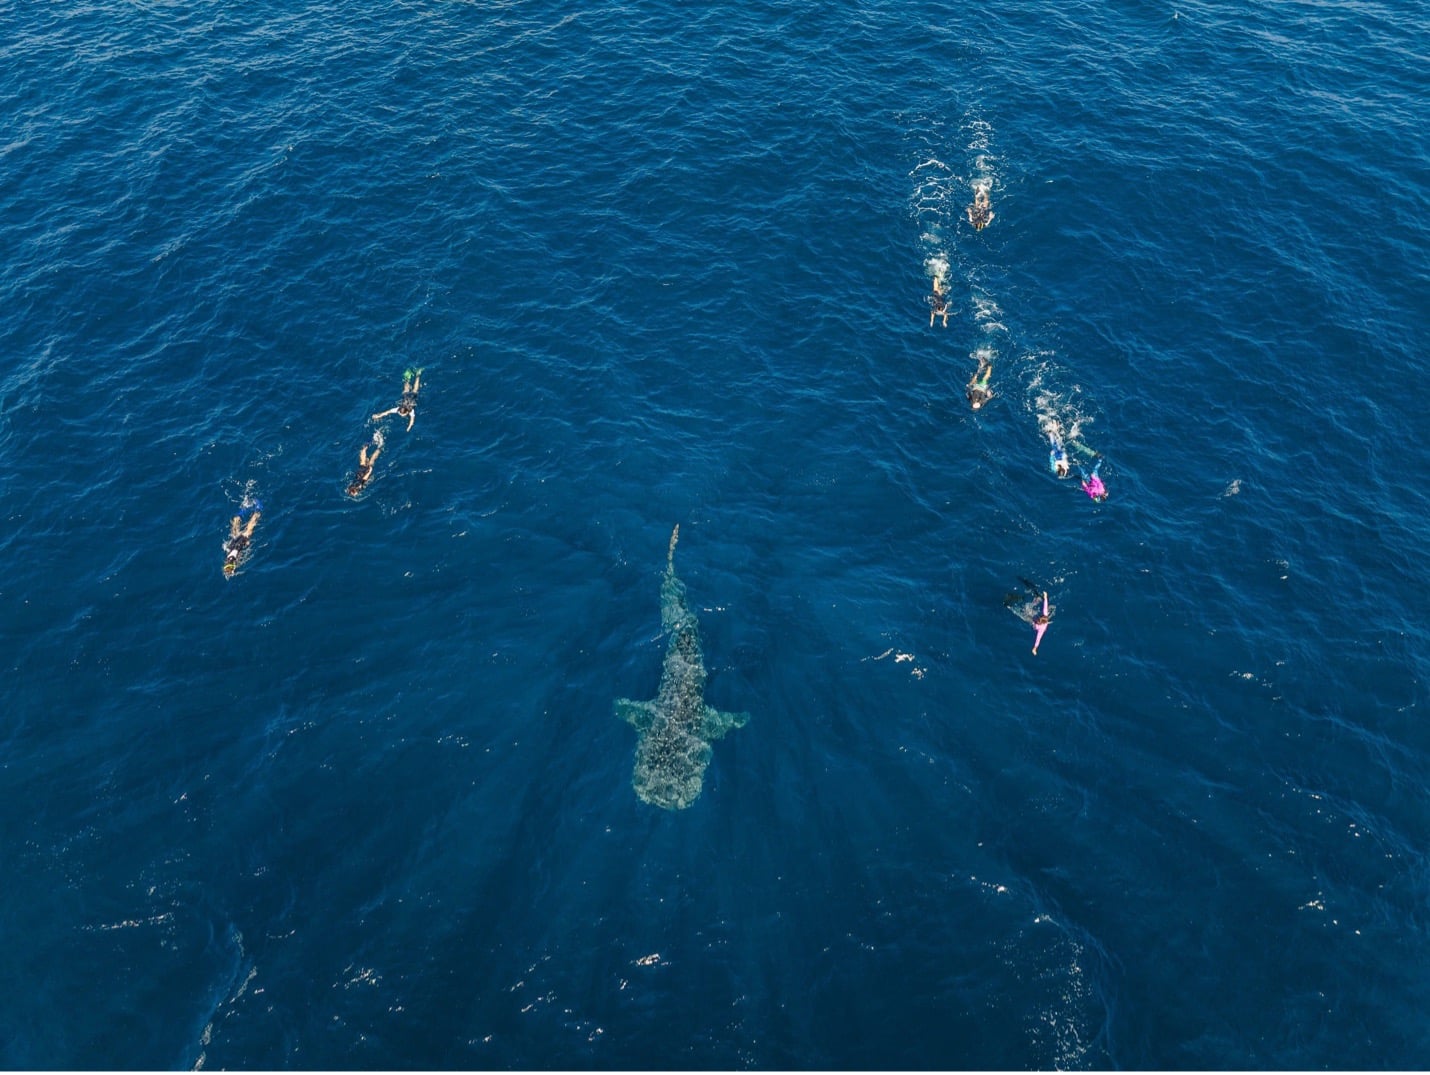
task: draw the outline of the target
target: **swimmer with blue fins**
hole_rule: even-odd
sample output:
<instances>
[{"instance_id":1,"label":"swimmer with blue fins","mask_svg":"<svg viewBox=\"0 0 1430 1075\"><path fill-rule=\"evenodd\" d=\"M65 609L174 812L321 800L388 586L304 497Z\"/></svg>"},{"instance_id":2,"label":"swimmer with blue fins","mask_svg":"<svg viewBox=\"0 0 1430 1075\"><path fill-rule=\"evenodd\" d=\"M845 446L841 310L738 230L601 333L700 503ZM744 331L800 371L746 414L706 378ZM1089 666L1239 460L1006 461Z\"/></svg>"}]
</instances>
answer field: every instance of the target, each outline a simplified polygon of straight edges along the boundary
<instances>
[{"instance_id":1,"label":"swimmer with blue fins","mask_svg":"<svg viewBox=\"0 0 1430 1075\"><path fill-rule=\"evenodd\" d=\"M241 562L246 559L245 553L250 547L252 535L259 522L262 506L260 501L245 501L239 513L232 517L230 534L224 546L225 556L223 571L225 577L230 578L235 574ZM251 511L246 520L243 515Z\"/></svg>"},{"instance_id":2,"label":"swimmer with blue fins","mask_svg":"<svg viewBox=\"0 0 1430 1075\"><path fill-rule=\"evenodd\" d=\"M1053 430L1049 435L1050 448L1049 455L1049 466L1053 473L1060 479L1064 479L1070 476L1071 465L1064 445L1058 432Z\"/></svg>"},{"instance_id":3,"label":"swimmer with blue fins","mask_svg":"<svg viewBox=\"0 0 1430 1075\"><path fill-rule=\"evenodd\" d=\"M1102 455L1080 440L1075 426L1071 435L1065 434L1062 424L1057 418L1044 414L1040 419L1040 426L1049 438L1049 468L1056 477L1063 479L1070 477L1074 465L1082 472L1083 460L1101 461Z\"/></svg>"}]
</instances>

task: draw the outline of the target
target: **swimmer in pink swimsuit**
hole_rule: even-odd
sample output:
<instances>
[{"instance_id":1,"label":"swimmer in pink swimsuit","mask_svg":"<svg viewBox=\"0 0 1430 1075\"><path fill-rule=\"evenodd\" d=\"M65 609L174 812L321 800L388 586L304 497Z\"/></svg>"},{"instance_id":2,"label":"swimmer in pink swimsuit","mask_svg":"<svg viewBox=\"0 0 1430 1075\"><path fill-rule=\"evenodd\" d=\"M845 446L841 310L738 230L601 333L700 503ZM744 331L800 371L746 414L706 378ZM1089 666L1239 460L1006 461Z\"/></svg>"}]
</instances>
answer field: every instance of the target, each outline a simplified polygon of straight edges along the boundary
<instances>
[{"instance_id":1,"label":"swimmer in pink swimsuit","mask_svg":"<svg viewBox=\"0 0 1430 1075\"><path fill-rule=\"evenodd\" d=\"M1040 589L1028 579L1020 579L1025 588L1023 592L1011 592L1005 598L1004 603L1006 607L1026 623L1033 627L1035 634L1032 652L1035 656L1049 625L1052 611L1047 592Z\"/></svg>"},{"instance_id":2,"label":"swimmer in pink swimsuit","mask_svg":"<svg viewBox=\"0 0 1430 1075\"><path fill-rule=\"evenodd\" d=\"M1032 621L1035 632L1035 637L1032 649L1032 654L1037 655L1038 647L1050 623L1050 617L1047 591L1042 591L1042 612Z\"/></svg>"},{"instance_id":3,"label":"swimmer in pink swimsuit","mask_svg":"<svg viewBox=\"0 0 1430 1075\"><path fill-rule=\"evenodd\" d=\"M1081 485L1084 492L1092 499L1097 502L1104 502L1108 497L1108 491L1099 474L1101 459L1099 458L1090 475L1083 478Z\"/></svg>"}]
</instances>

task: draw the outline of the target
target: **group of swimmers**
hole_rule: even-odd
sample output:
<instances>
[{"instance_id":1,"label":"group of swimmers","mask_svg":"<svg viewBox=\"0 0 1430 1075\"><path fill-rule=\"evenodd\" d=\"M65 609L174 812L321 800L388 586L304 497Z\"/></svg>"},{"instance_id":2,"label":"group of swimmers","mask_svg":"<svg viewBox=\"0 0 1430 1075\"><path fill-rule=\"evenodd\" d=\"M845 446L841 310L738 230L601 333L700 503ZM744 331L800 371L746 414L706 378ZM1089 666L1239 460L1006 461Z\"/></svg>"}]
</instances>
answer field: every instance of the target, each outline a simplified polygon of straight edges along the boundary
<instances>
[{"instance_id":1,"label":"group of swimmers","mask_svg":"<svg viewBox=\"0 0 1430 1075\"><path fill-rule=\"evenodd\" d=\"M981 184L975 187L974 202L967 207L966 212L970 222L976 230L983 230L994 217L987 185ZM932 328L935 320L941 318L943 327L947 328L950 311L941 276L934 274L929 303L931 308L929 324ZM981 406L981 402L974 403L975 410ZM984 401L990 395L985 392ZM988 373L991 377L991 366Z\"/></svg>"},{"instance_id":2,"label":"group of swimmers","mask_svg":"<svg viewBox=\"0 0 1430 1075\"><path fill-rule=\"evenodd\" d=\"M261 514L261 503L247 500L233 519L225 548L224 575L232 577L249 547ZM1027 591L1025 595L1011 594L1006 604L1035 629L1032 651L1035 655L1050 622L1052 608L1046 591L1023 579ZM346 490L348 496L358 498L372 477L384 444L382 428L375 429L370 442L361 446L357 470ZM405 370L401 399L395 406L370 416L374 423L393 415L406 418L409 433L413 427L422 369ZM978 364L965 393L972 409L978 411L991 399L992 360L987 350L976 353ZM1075 441L1073 446L1095 461L1090 472L1084 473L1078 463L1082 491L1097 503L1107 500L1108 492L1100 476L1101 456ZM1070 478L1074 464L1057 426L1048 431L1050 445L1049 466L1058 479ZM975 187L974 201L966 209L969 223L981 232L994 218L987 184ZM939 317L946 328L951 311L942 278L935 273L929 298L931 328Z\"/></svg>"},{"instance_id":3,"label":"group of swimmers","mask_svg":"<svg viewBox=\"0 0 1430 1075\"><path fill-rule=\"evenodd\" d=\"M423 371L419 368L405 370L402 397L395 406L370 416L374 424L384 418L395 414L408 420L407 428L410 433L415 421L415 409ZM349 496L357 498L372 478L375 464L384 446L383 431L379 428L374 430L371 441L360 448L358 467L354 477L346 491Z\"/></svg>"},{"instance_id":4,"label":"group of swimmers","mask_svg":"<svg viewBox=\"0 0 1430 1075\"><path fill-rule=\"evenodd\" d=\"M1081 487L1088 497L1099 504L1108 498L1108 491L1099 473L1102 460L1100 453L1095 452L1078 442L1073 442L1074 448L1092 459L1094 463L1091 472L1084 472L1080 464L1078 467ZM1050 469L1060 480L1071 476L1072 464L1069 459L1066 446L1056 425L1048 431L1050 447L1049 456Z\"/></svg>"},{"instance_id":5,"label":"group of swimmers","mask_svg":"<svg viewBox=\"0 0 1430 1075\"><path fill-rule=\"evenodd\" d=\"M262 508L261 501L245 498L238 513L232 517L229 535L224 545L224 575L231 578L245 559L261 515ZM415 409L423 369L408 369L404 373L402 397L395 406L372 415L370 420L375 423L394 414L407 419L407 431L411 431L415 422ZM374 430L370 442L361 446L356 474L346 489L347 495L357 498L373 476L374 467L384 445L383 431L380 427Z\"/></svg>"},{"instance_id":6,"label":"group of swimmers","mask_svg":"<svg viewBox=\"0 0 1430 1075\"><path fill-rule=\"evenodd\" d=\"M1065 441L1059 426L1055 422L1045 429L1049 438L1049 467L1058 479L1067 479L1077 469L1082 491L1095 502L1100 503L1108 499L1108 490L1100 474L1102 456L1078 441ZM1046 591L1042 591L1026 580L1022 580L1029 591L1024 595L1012 594L1006 604L1036 630L1032 652L1035 656L1050 621L1051 609ZM993 369L991 352L980 349L975 355L977 367L966 387L966 397L972 409L978 412L992 397L991 380ZM982 181L975 185L974 200L966 209L967 218L975 230L982 231L994 218L988 184ZM936 319L941 318L943 327L947 327L950 314L947 292L941 275L936 271L928 300L931 310L929 324L932 328ZM1068 445L1092 463L1091 471L1085 471L1081 462L1069 458Z\"/></svg>"}]
</instances>

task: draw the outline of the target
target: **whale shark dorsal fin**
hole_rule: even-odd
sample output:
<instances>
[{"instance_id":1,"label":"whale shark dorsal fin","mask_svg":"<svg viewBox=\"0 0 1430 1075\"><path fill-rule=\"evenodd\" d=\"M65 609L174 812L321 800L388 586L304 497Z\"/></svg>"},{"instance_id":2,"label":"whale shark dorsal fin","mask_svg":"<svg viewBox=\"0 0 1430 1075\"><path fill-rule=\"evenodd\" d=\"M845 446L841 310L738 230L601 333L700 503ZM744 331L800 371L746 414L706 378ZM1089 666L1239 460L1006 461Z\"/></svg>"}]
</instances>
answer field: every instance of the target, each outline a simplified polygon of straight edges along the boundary
<instances>
[{"instance_id":1,"label":"whale shark dorsal fin","mask_svg":"<svg viewBox=\"0 0 1430 1075\"><path fill-rule=\"evenodd\" d=\"M619 699L614 703L615 715L619 718L631 724L638 732L643 733L649 730L656 715L656 707L652 701L636 701L629 699Z\"/></svg>"},{"instance_id":2,"label":"whale shark dorsal fin","mask_svg":"<svg viewBox=\"0 0 1430 1075\"><path fill-rule=\"evenodd\" d=\"M702 720L704 737L712 741L723 737L728 731L745 726L749 719L749 713L745 712L733 713L721 711L707 705L703 707Z\"/></svg>"},{"instance_id":3,"label":"whale shark dorsal fin","mask_svg":"<svg viewBox=\"0 0 1430 1075\"><path fill-rule=\"evenodd\" d=\"M668 548L668 566L673 568L673 557L679 535L679 524L677 523L674 528L671 536Z\"/></svg>"}]
</instances>

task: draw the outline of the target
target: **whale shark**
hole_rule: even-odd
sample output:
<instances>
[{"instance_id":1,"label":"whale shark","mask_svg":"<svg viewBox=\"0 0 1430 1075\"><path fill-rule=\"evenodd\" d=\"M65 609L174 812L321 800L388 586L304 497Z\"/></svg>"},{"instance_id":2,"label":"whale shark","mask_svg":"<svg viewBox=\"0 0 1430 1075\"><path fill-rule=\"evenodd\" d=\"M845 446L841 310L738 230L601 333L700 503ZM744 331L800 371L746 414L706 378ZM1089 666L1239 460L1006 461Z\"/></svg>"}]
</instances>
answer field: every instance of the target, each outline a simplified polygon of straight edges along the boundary
<instances>
[{"instance_id":1,"label":"whale shark","mask_svg":"<svg viewBox=\"0 0 1430 1075\"><path fill-rule=\"evenodd\" d=\"M704 774L712 755L711 742L748 722L749 713L725 713L704 703L704 689L707 677L700 644L697 621L688 604L684 585L675 574L673 558L680 531L678 523L672 532L661 590L662 629L669 637L657 694L650 702L619 698L614 704L615 715L631 724L638 733L632 785L640 800L672 811L690 806L702 792Z\"/></svg>"}]
</instances>

